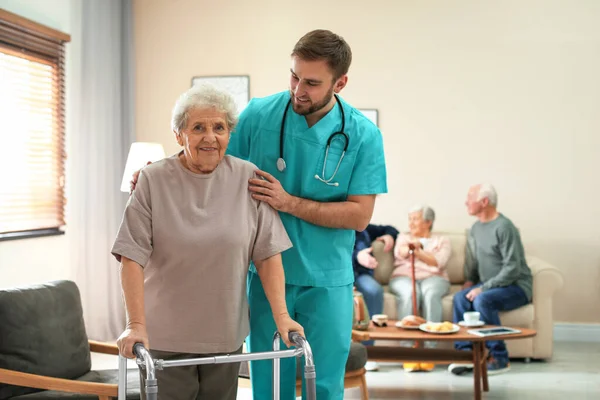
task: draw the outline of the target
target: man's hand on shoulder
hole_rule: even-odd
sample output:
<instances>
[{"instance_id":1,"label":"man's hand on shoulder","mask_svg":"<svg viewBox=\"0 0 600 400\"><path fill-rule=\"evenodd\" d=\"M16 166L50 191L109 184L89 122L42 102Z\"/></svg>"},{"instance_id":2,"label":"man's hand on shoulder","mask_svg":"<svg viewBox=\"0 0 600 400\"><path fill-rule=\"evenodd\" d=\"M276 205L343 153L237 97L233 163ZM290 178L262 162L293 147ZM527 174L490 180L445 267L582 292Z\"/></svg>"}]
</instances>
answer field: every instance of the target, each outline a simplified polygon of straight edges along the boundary
<instances>
[{"instance_id":1,"label":"man's hand on shoulder","mask_svg":"<svg viewBox=\"0 0 600 400\"><path fill-rule=\"evenodd\" d=\"M274 210L285 212L289 212L293 202L294 197L287 193L279 181L269 173L258 169L256 172L258 178L249 179L249 189L252 193L254 199L268 203Z\"/></svg>"},{"instance_id":2,"label":"man's hand on shoulder","mask_svg":"<svg viewBox=\"0 0 600 400\"><path fill-rule=\"evenodd\" d=\"M130 182L130 192L129 194L131 195L135 189L139 176L140 173L142 169L138 169L140 170L137 170L133 173L132 178ZM145 164L148 165L149 165L153 162L149 161Z\"/></svg>"}]
</instances>

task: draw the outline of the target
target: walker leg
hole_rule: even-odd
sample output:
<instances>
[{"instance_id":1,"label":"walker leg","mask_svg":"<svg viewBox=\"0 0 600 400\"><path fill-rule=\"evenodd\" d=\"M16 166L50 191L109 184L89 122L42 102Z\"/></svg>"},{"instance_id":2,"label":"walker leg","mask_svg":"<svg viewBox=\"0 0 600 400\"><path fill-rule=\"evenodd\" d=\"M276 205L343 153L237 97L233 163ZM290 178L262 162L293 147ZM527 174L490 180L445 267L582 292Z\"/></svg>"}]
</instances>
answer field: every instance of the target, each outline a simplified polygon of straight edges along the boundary
<instances>
[{"instance_id":1,"label":"walker leg","mask_svg":"<svg viewBox=\"0 0 600 400\"><path fill-rule=\"evenodd\" d=\"M146 378L145 391L147 400L157 400L158 386L156 377L155 372L155 366L154 361L148 350L140 343L136 343L133 347L133 352L137 358L143 360L144 366L145 364Z\"/></svg>"},{"instance_id":2,"label":"walker leg","mask_svg":"<svg viewBox=\"0 0 600 400\"><path fill-rule=\"evenodd\" d=\"M304 373L306 393L306 400L316 400L316 375L311 346L304 337L300 336L297 332L290 332L289 337L292 343L303 351L305 362Z\"/></svg>"},{"instance_id":3,"label":"walker leg","mask_svg":"<svg viewBox=\"0 0 600 400\"><path fill-rule=\"evenodd\" d=\"M118 400L125 400L127 391L127 359L119 354L118 369Z\"/></svg>"},{"instance_id":4,"label":"walker leg","mask_svg":"<svg viewBox=\"0 0 600 400\"><path fill-rule=\"evenodd\" d=\"M280 400L280 361L277 357L273 359L273 400ZM276 331L273 338L273 351L280 351L280 334Z\"/></svg>"}]
</instances>

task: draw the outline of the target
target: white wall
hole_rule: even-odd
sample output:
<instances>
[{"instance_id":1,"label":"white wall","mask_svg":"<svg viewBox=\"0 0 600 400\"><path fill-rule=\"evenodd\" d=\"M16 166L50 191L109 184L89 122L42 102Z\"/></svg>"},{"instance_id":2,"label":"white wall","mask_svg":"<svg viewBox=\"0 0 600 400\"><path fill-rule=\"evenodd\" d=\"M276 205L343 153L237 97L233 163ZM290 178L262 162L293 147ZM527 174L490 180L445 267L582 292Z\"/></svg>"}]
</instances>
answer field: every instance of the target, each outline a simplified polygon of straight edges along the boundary
<instances>
[{"instance_id":1,"label":"white wall","mask_svg":"<svg viewBox=\"0 0 600 400\"><path fill-rule=\"evenodd\" d=\"M66 235L50 237L7 241L0 242L0 287L6 287L57 279L72 279L73 275L69 260L69 243L72 233L69 229L69 220L67 215ZM77 102L77 83L79 79L80 49L80 21L81 5L79 0L0 0L0 7L8 11L71 35L71 42L67 44L66 63L66 116L67 156L70 152L70 136L75 133L72 129L73 121L71 110L75 109ZM69 172L74 167L67 160L66 175L67 186L69 182ZM70 197L67 187L67 203Z\"/></svg>"},{"instance_id":2,"label":"white wall","mask_svg":"<svg viewBox=\"0 0 600 400\"><path fill-rule=\"evenodd\" d=\"M352 46L354 57L349 82L342 95L357 107L378 108L386 149L390 194L379 197L373 221L406 228L406 211L414 202L427 202L438 212L437 229L460 232L472 224L463 204L468 186L482 180L493 182L499 191L500 209L520 227L528 250L561 268L567 283L555 300L556 320L575 322L600 322L600 208L595 204L600 195L598 150L600 146L600 0L543 0L484 2L478 0L428 1L377 1L347 0L343 2L312 0L297 2L258 0L223 0L218 2L191 0L136 0L134 5L136 42L136 131L138 140L162 142L169 154L178 148L169 129L170 111L177 96L189 87L194 75L250 74L251 96L263 96L288 87L289 54L298 37L314 28L328 28L344 36Z\"/></svg>"}]
</instances>

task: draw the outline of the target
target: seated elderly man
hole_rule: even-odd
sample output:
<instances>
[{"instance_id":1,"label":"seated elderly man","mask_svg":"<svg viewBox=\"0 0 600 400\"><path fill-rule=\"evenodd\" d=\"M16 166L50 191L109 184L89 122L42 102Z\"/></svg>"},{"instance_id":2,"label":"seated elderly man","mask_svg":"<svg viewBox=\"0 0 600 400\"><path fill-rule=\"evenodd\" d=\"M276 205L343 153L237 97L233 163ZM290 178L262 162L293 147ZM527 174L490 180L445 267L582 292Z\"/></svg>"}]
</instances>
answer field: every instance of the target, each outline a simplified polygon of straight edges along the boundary
<instances>
[{"instance_id":1,"label":"seated elderly man","mask_svg":"<svg viewBox=\"0 0 600 400\"><path fill-rule=\"evenodd\" d=\"M174 107L171 124L177 142L183 149L176 154L145 167L139 175L135 189L125 209L123 219L111 252L121 263L122 288L127 312L127 326L118 341L121 354L132 359L132 345L141 341L155 358L166 359L191 358L222 354L241 353L243 342L249 332L246 279L250 261L254 262L264 287L277 328L285 343L289 346L288 333L293 330L303 334L303 328L291 319L286 308L284 274L280 253L292 246L277 212L267 204L253 199L247 188L248 179L255 177L255 166L248 162L225 155L231 132L236 123L235 103L230 95L208 86L192 87L178 99ZM168 368L156 372L159 388L158 399L236 399L239 363L228 363Z\"/></svg>"},{"instance_id":2,"label":"seated elderly man","mask_svg":"<svg viewBox=\"0 0 600 400\"><path fill-rule=\"evenodd\" d=\"M370 315L381 314L383 311L383 288L374 277L374 270L379 265L372 253L371 243L376 240L383 242L384 246L383 251L388 252L393 250L398 231L393 226L383 225L369 224L365 230L361 231L356 231L356 238L352 258L356 289L361 292ZM373 371L378 369L377 363L368 361L365 367L368 371ZM372 345L373 341L369 340L362 343L366 345Z\"/></svg>"},{"instance_id":3,"label":"seated elderly man","mask_svg":"<svg viewBox=\"0 0 600 400\"><path fill-rule=\"evenodd\" d=\"M466 283L463 290L455 294L453 302L453 314L454 322L461 321L466 311L478 311L486 324L501 325L498 312L512 310L530 303L532 296L532 274L526 260L519 232L513 223L506 217L497 211L497 194L492 185L484 184L471 186L468 192L466 204L469 215L477 217L478 221L472 226L468 239L465 266ZM490 352L487 367L489 375L509 371L509 356L504 341L498 340L490 340L485 343ZM471 364L450 364L449 371L455 374L461 374L473 368ZM456 342L455 347L460 350L471 350L471 342Z\"/></svg>"},{"instance_id":4,"label":"seated elderly man","mask_svg":"<svg viewBox=\"0 0 600 400\"><path fill-rule=\"evenodd\" d=\"M450 285L446 267L448 261L451 255L451 247L449 239L444 236L432 234L432 229L435 218L435 212L430 206L416 206L409 211L409 232L400 234L397 239L394 252L395 260L394 264L395 268L392 273L392 278L389 283L390 291L398 296L398 320L413 314L412 298L413 294L412 279L412 266L409 257L409 243L414 245L417 306L421 309L421 314L427 321L436 322L442 322L442 297L448 292ZM404 363L404 369L408 371L429 371L434 368L434 364L420 363ZM434 347L436 342L425 342L426 347Z\"/></svg>"}]
</instances>

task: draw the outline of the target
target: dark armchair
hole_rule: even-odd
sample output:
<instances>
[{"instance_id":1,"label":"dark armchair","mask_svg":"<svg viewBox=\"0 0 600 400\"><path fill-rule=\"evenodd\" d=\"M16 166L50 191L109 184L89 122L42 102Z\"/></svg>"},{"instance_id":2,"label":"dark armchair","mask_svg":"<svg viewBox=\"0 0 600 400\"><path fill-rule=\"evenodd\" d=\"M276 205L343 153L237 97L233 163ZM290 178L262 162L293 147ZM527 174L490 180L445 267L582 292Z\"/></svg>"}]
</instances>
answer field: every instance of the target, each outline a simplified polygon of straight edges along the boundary
<instances>
[{"instance_id":1,"label":"dark armchair","mask_svg":"<svg viewBox=\"0 0 600 400\"><path fill-rule=\"evenodd\" d=\"M91 352L119 355L116 345L92 341L88 340L85 328L79 290L74 282L63 280L34 285L0 290L0 400L9 399L29 400L40 399L93 399L108 400L117 397L118 370L91 371ZM138 369L128 371L128 388L127 399L140 399Z\"/></svg>"}]
</instances>

